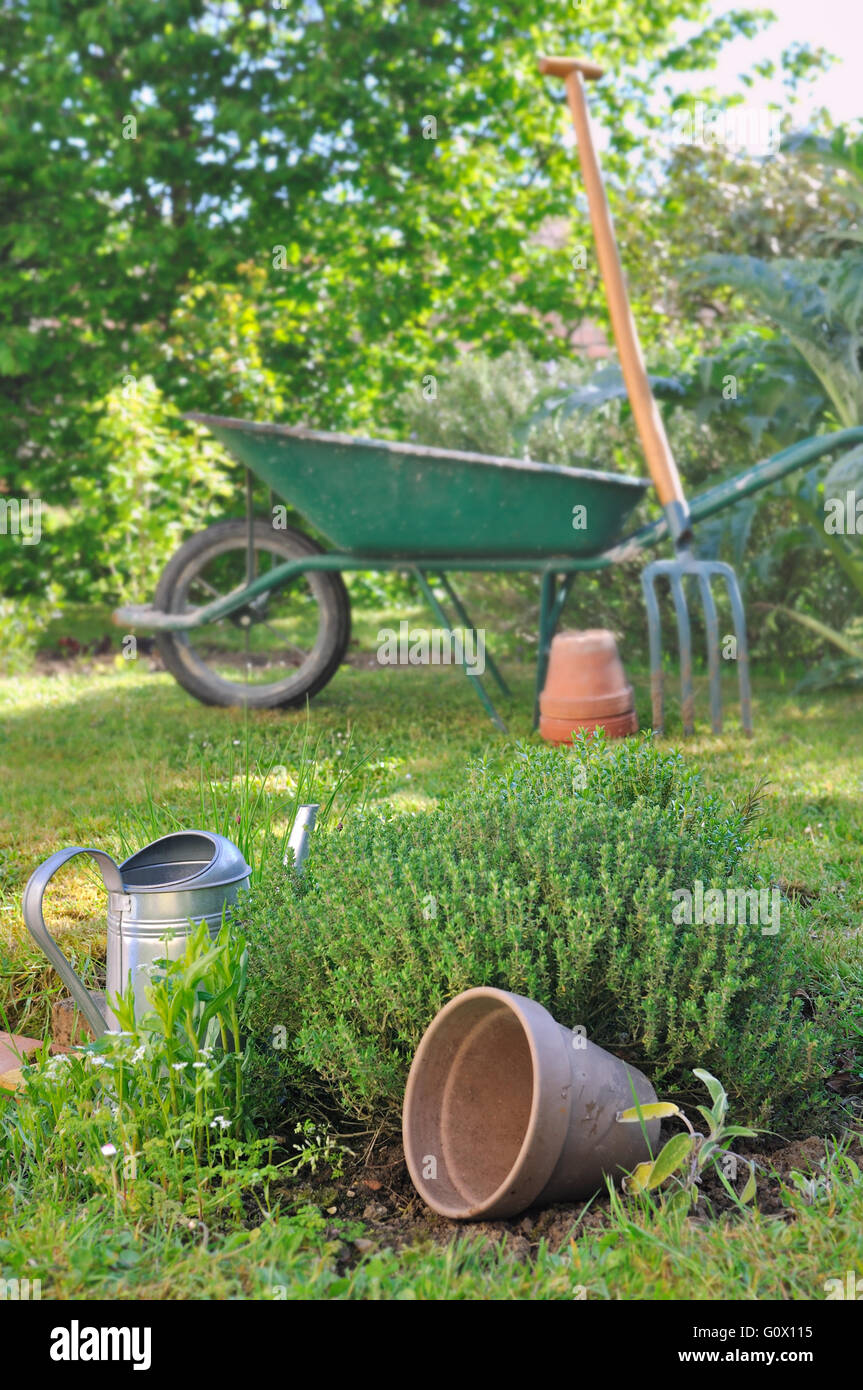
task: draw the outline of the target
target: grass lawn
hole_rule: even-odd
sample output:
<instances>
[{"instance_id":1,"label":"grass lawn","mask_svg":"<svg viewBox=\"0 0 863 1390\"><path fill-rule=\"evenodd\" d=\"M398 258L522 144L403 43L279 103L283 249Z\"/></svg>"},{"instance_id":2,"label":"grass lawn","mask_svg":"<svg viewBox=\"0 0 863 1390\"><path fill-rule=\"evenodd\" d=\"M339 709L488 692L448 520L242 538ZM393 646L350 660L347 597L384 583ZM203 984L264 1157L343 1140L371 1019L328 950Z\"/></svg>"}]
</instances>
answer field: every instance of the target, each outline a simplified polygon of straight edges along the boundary
<instances>
[{"instance_id":1,"label":"grass lawn","mask_svg":"<svg viewBox=\"0 0 863 1390\"><path fill-rule=\"evenodd\" d=\"M408 1236L379 1213L365 1214L374 1192L388 1212L386 1182L367 1186L361 1162L347 1158L344 1177L327 1183L265 1175L247 1196L242 1216L200 1224L172 1200L146 1211L128 1211L110 1194L71 1210L46 1191L35 1199L10 1186L0 1192L0 1277L41 1278L43 1298L472 1298L609 1299L824 1298L824 1281L863 1271L863 1179L858 1168L820 1139L821 1182L812 1188L787 1176L773 1183L774 1209L698 1220L636 1203L596 1200L565 1240L554 1227L508 1222ZM425 807L460 785L466 760L504 747L460 673L344 666L309 711L251 715L198 705L144 657L73 663L2 679L3 796L0 806L0 1025L41 1037L61 986L24 932L19 897L30 871L50 852L67 844L98 845L120 855L131 812L146 816L150 795L193 824L200 821L201 774L223 788L246 754L278 763L275 786L290 794L304 733L317 741L317 793L332 791L346 761L365 755L366 798L405 810ZM848 1132L858 1127L863 1021L863 742L859 737L862 696L836 692L800 699L774 681L756 681L756 737L747 742L737 733L733 686L725 688L730 733L719 738L703 733L686 745L687 754L728 800L740 800L760 778L767 778L763 834L753 853L765 883L782 881L792 904L781 925L805 946L807 1007L841 1019L849 1081L838 1099ZM81 862L58 874L45 915L91 985L98 985L104 947L101 885ZM512 660L505 668L515 696L504 708L513 740L531 737L532 670ZM649 724L646 673L632 670L642 726ZM375 623L370 618L360 645L368 652ZM850 1141L838 1123L834 1137L847 1153ZM704 724L703 682L698 707Z\"/></svg>"}]
</instances>

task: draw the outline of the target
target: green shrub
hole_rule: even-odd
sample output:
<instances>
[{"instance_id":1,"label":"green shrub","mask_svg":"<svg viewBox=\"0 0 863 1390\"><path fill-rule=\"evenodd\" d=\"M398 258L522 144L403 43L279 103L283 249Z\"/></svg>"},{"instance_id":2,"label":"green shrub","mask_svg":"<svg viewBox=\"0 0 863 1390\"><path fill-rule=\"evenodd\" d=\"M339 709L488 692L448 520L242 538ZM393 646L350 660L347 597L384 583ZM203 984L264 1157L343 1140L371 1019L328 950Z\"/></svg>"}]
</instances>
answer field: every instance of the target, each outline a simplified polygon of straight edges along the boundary
<instances>
[{"instance_id":1,"label":"green shrub","mask_svg":"<svg viewBox=\"0 0 863 1390\"><path fill-rule=\"evenodd\" d=\"M13 598L0 597L0 675L16 674L25 670L30 666L48 625L52 618L56 617L59 594L57 587L52 585L48 594L39 598L20 596Z\"/></svg>"},{"instance_id":2,"label":"green shrub","mask_svg":"<svg viewBox=\"0 0 863 1390\"><path fill-rule=\"evenodd\" d=\"M680 1088L692 1066L703 1065L726 1078L740 1118L760 1122L810 1097L830 1040L799 1016L794 962L783 934L763 935L758 925L674 925L672 890L695 884L749 888L745 854L752 808L730 809L708 794L680 757L647 741L609 746L599 740L578 742L572 751L522 746L504 766L474 765L462 792L431 812L406 816L360 816L315 840L304 877L275 873L254 892L249 905L250 972L245 1014L258 1046L256 1099L265 1111L278 1109L292 1090L307 1104L323 1099L356 1120L396 1126L410 1058L431 1018L448 999L472 985L493 985L536 998L565 1026L584 1025L591 1039L645 1068L658 1088Z\"/></svg>"}]
</instances>

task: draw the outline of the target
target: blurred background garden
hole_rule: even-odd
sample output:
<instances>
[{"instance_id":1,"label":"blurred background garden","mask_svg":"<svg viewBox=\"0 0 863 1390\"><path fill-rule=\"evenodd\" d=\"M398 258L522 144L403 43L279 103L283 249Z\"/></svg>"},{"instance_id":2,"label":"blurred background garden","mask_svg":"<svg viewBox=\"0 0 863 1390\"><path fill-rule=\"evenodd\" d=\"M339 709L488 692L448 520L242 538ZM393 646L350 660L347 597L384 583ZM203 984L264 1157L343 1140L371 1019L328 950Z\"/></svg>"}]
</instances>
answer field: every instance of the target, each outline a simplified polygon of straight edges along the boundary
<instances>
[{"instance_id":1,"label":"blurred background garden","mask_svg":"<svg viewBox=\"0 0 863 1390\"><path fill-rule=\"evenodd\" d=\"M204 430L180 419L188 409L644 474L640 451L620 386L577 166L557 88L537 78L538 52L586 50L610 73L592 95L616 226L649 365L689 493L810 434L862 422L863 148L844 69L810 33L817 26L792 4L773 27L763 14L684 0L616 7L613 15L583 4L363 4L141 3L124 5L30 4L4 14L1 495L41 501L40 544L5 535L0 550L3 665L20 668L39 647L61 654L106 637L113 605L150 600L160 571L181 540L210 520L242 513L241 472ZM757 666L817 682L860 675L860 542L825 528L825 499L863 490L859 450L831 472L830 461L742 504L699 532L702 553L721 552L740 569ZM633 659L643 655L644 627L636 575L615 570L576 584L568 621L613 626ZM525 633L534 632L538 581L486 577L470 586ZM352 578L354 593L402 604L411 594L399 577ZM803 627L775 605L822 625Z\"/></svg>"},{"instance_id":2,"label":"blurred background garden","mask_svg":"<svg viewBox=\"0 0 863 1390\"><path fill-rule=\"evenodd\" d=\"M159 993L160 1023L135 1042L135 1093L112 1097L108 1066L50 1061L0 1114L0 1276L40 1277L51 1296L141 1298L822 1298L826 1279L859 1266L863 1202L859 1137L863 1063L863 743L863 446L823 459L698 526L699 553L732 561L744 592L754 675L755 738L706 733L704 666L698 666L699 733L678 753L679 709L672 699L668 740L582 747L588 790L574 791L566 753L544 748L531 728L539 577L469 574L458 582L512 688L502 740L458 671L381 666L375 655L380 629L425 620L415 581L399 572L349 574L353 629L344 664L306 709L204 707L176 685L143 632L130 651L111 610L150 602L167 561L196 530L244 514L243 472L189 410L644 476L645 465L621 382L562 90L538 75L541 52L589 54L607 73L589 92L612 209L649 371L688 494L713 486L801 439L863 424L863 144L850 16L843 0L775 0L770 11L692 0L595 5L594 0L273 0L129 0L125 4L32 0L2 7L0 91L0 1028L47 1039L61 984L23 929L20 894L35 865L62 844L99 844L117 857L178 826L205 825L238 840L255 871L239 934L216 949L207 988L231 993L222 1036L243 1040L211 1069L206 1030L173 1033L177 998L200 1025L193 959ZM395 1134L409 1056L439 1005L472 982L524 989L651 1073L682 1104L703 1100L692 1069L709 1065L726 1089L732 1119L758 1126L758 1202L714 1189L693 1220L655 1199L614 1197L458 1240L412 1194ZM651 723L646 628L638 558L577 578L563 622L616 633L643 729ZM780 934L670 932L665 891L689 873L781 894ZM101 882L75 862L46 895L49 923L89 988L104 985L105 905ZM285 838L300 801L322 804L307 881L285 870ZM167 1056L184 1072L169 1114L161 1083ZM660 515L651 490L634 521ZM291 1039L283 1056L268 1041L279 1028ZM95 1054L123 1063L121 1041Z\"/></svg>"}]
</instances>

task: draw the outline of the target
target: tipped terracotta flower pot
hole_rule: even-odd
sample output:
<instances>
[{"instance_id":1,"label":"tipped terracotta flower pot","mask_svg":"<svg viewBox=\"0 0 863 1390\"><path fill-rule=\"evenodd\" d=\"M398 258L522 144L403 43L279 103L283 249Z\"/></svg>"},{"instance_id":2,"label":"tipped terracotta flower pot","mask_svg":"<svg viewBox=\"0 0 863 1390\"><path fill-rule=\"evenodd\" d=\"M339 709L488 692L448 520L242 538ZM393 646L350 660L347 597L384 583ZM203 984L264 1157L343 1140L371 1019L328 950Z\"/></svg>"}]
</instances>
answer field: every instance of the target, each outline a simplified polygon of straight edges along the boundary
<instances>
[{"instance_id":1,"label":"tipped terracotta flower pot","mask_svg":"<svg viewBox=\"0 0 863 1390\"><path fill-rule=\"evenodd\" d=\"M525 997L490 987L478 987L458 995L438 1013L421 1040L410 1069L403 1110L404 1149L412 1182L427 1204L442 1216L463 1220L511 1217L529 1207L585 1198L603 1188L606 1175L617 1180L651 1155L640 1126L616 1122L617 1113L638 1102L655 1103L656 1094L644 1075L583 1037L557 1023L543 1006ZM651 1149L656 1152L660 1121L645 1122Z\"/></svg>"},{"instance_id":2,"label":"tipped terracotta flower pot","mask_svg":"<svg viewBox=\"0 0 863 1390\"><path fill-rule=\"evenodd\" d=\"M620 737L636 732L638 727L632 688L626 680L613 634L605 629L569 631L558 634L552 641L545 687L540 697L540 734L549 741L570 742L573 732L579 729L593 730L600 727L611 737Z\"/></svg>"}]
</instances>

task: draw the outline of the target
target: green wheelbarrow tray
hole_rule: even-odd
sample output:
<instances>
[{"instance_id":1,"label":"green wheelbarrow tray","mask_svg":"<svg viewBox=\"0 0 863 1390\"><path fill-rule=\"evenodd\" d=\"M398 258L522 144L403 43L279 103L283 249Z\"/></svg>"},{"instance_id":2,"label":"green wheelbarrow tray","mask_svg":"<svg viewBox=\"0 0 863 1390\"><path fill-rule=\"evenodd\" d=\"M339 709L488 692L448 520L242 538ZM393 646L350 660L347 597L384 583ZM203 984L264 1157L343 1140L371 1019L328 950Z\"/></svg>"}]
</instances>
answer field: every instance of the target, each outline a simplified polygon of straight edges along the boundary
<instances>
[{"instance_id":1,"label":"green wheelbarrow tray","mask_svg":"<svg viewBox=\"0 0 863 1390\"><path fill-rule=\"evenodd\" d=\"M277 495L292 505L340 551L376 558L428 559L542 557L552 555L595 556L619 539L625 521L650 486L649 480L576 468L427 447L191 413L188 418L205 425L219 441Z\"/></svg>"}]
</instances>

